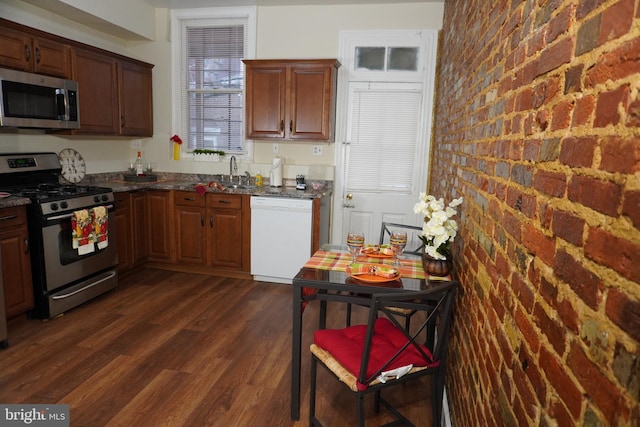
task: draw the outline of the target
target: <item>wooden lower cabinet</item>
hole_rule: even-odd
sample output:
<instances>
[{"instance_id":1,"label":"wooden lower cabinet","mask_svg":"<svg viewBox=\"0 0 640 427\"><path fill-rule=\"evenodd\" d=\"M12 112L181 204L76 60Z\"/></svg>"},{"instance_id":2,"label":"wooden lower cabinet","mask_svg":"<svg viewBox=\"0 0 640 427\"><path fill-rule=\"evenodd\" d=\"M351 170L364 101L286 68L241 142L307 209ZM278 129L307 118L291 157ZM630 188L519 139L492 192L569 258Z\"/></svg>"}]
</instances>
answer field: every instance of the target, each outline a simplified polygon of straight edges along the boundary
<instances>
[{"instance_id":1,"label":"wooden lower cabinet","mask_svg":"<svg viewBox=\"0 0 640 427\"><path fill-rule=\"evenodd\" d=\"M183 191L175 191L174 196L175 237L176 263L204 266L229 270L249 272L250 268L250 259L248 241L250 223L248 211L249 203L249 196L236 194L208 194L204 197L193 192Z\"/></svg>"},{"instance_id":2,"label":"wooden lower cabinet","mask_svg":"<svg viewBox=\"0 0 640 427\"><path fill-rule=\"evenodd\" d=\"M207 194L207 214L209 223L207 230L207 243L209 264L214 267L220 267L236 269L242 269L243 265L243 234L242 219L243 215L242 206L242 195Z\"/></svg>"},{"instance_id":3,"label":"wooden lower cabinet","mask_svg":"<svg viewBox=\"0 0 640 427\"><path fill-rule=\"evenodd\" d=\"M122 273L129 270L133 267L133 261L132 257L133 249L132 228L132 222L130 204L130 195L127 191L114 194L116 211L115 212L116 228L118 255L118 272Z\"/></svg>"},{"instance_id":4,"label":"wooden lower cabinet","mask_svg":"<svg viewBox=\"0 0 640 427\"><path fill-rule=\"evenodd\" d=\"M132 226L130 238L132 241L132 261L134 266L139 265L146 261L148 257L147 226L147 196L146 191L136 191L130 193L130 199Z\"/></svg>"},{"instance_id":5,"label":"wooden lower cabinet","mask_svg":"<svg viewBox=\"0 0 640 427\"><path fill-rule=\"evenodd\" d=\"M122 273L142 264L147 260L146 205L146 192L141 191L115 193L117 242L118 250L118 272Z\"/></svg>"},{"instance_id":6,"label":"wooden lower cabinet","mask_svg":"<svg viewBox=\"0 0 640 427\"><path fill-rule=\"evenodd\" d=\"M147 191L146 199L147 243L148 257L149 261L162 262L173 262L173 252L172 247L173 243L172 234L172 230L174 226L173 219L173 191L155 190Z\"/></svg>"},{"instance_id":7,"label":"wooden lower cabinet","mask_svg":"<svg viewBox=\"0 0 640 427\"><path fill-rule=\"evenodd\" d=\"M34 307L34 302L29 249L29 241L26 216L26 210L24 206L0 209L0 252L2 256L2 279L4 290L6 314L7 318L15 317L26 312Z\"/></svg>"},{"instance_id":8,"label":"wooden lower cabinet","mask_svg":"<svg viewBox=\"0 0 640 427\"><path fill-rule=\"evenodd\" d=\"M119 271L124 272L147 261L153 262L157 266L196 266L206 268L245 273L250 272L250 195L232 194L208 194L202 196L190 191L175 191L149 190L145 191L116 194L116 218L118 230Z\"/></svg>"},{"instance_id":9,"label":"wooden lower cabinet","mask_svg":"<svg viewBox=\"0 0 640 427\"><path fill-rule=\"evenodd\" d=\"M206 252L206 248L205 217L206 213L205 202L206 198L193 192L181 191L176 191L174 194L175 242L176 256L176 262L180 264L206 265L207 261Z\"/></svg>"}]
</instances>

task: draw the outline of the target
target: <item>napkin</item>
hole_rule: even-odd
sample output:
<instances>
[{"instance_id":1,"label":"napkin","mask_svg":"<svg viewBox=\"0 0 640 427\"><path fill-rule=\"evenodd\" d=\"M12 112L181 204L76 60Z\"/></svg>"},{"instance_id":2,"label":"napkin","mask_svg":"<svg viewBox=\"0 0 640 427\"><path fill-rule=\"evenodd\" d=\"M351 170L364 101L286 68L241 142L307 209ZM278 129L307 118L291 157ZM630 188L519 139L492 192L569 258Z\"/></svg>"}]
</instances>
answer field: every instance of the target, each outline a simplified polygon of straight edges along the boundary
<instances>
[{"instance_id":1,"label":"napkin","mask_svg":"<svg viewBox=\"0 0 640 427\"><path fill-rule=\"evenodd\" d=\"M381 247L379 251L380 254L385 255L390 255L388 256L394 255L394 253L392 249L388 247Z\"/></svg>"},{"instance_id":2,"label":"napkin","mask_svg":"<svg viewBox=\"0 0 640 427\"><path fill-rule=\"evenodd\" d=\"M393 278L398 274L398 270L392 267L376 264L376 265L364 263L354 263L349 266L350 272L352 275L365 274L373 274L377 276L388 278Z\"/></svg>"},{"instance_id":3,"label":"napkin","mask_svg":"<svg viewBox=\"0 0 640 427\"><path fill-rule=\"evenodd\" d=\"M92 209L93 222L93 226L95 231L94 237L99 249L105 249L108 245L108 209L104 206L99 206Z\"/></svg>"},{"instance_id":4,"label":"napkin","mask_svg":"<svg viewBox=\"0 0 640 427\"><path fill-rule=\"evenodd\" d=\"M395 378L398 379L408 373L413 367L412 363L408 365L391 370L382 372L377 378L381 383L386 383L387 380Z\"/></svg>"},{"instance_id":5,"label":"napkin","mask_svg":"<svg viewBox=\"0 0 640 427\"><path fill-rule=\"evenodd\" d=\"M358 274L362 274L369 273L371 268L371 264L359 263L354 263L349 266L349 267L351 274L355 275Z\"/></svg>"},{"instance_id":6,"label":"napkin","mask_svg":"<svg viewBox=\"0 0 640 427\"><path fill-rule=\"evenodd\" d=\"M391 278L395 277L398 273L398 270L394 268L380 265L375 267L375 274L378 276L387 278Z\"/></svg>"},{"instance_id":7,"label":"napkin","mask_svg":"<svg viewBox=\"0 0 640 427\"><path fill-rule=\"evenodd\" d=\"M198 184L195 185L195 191L200 195L205 195L205 194L207 191L207 187L203 184L198 183Z\"/></svg>"},{"instance_id":8,"label":"napkin","mask_svg":"<svg viewBox=\"0 0 640 427\"><path fill-rule=\"evenodd\" d=\"M94 242L94 230L91 211L87 209L82 209L74 212L71 218L72 236L72 245L73 249L77 249L79 255L83 255L91 253L95 251Z\"/></svg>"}]
</instances>

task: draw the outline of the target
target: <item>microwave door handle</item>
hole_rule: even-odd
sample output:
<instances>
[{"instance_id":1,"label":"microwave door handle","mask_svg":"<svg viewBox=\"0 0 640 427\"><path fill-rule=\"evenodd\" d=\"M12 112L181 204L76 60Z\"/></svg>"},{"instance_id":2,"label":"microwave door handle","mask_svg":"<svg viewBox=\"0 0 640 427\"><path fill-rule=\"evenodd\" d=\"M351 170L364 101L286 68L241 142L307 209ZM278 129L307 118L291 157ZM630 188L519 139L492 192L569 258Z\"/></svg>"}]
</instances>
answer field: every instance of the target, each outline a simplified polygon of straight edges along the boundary
<instances>
[{"instance_id":1,"label":"microwave door handle","mask_svg":"<svg viewBox=\"0 0 640 427\"><path fill-rule=\"evenodd\" d=\"M56 89L57 116L58 120L69 120L69 115L67 102L66 89Z\"/></svg>"}]
</instances>

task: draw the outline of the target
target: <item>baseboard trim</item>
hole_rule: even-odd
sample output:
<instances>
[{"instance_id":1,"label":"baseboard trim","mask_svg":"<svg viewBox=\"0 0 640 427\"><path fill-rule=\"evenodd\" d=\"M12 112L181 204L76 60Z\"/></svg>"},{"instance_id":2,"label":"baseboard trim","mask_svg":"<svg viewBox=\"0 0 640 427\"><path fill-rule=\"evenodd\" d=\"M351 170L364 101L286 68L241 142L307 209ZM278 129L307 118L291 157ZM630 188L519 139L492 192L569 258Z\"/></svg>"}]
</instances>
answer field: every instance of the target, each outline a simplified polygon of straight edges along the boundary
<instances>
[{"instance_id":1,"label":"baseboard trim","mask_svg":"<svg viewBox=\"0 0 640 427\"><path fill-rule=\"evenodd\" d=\"M446 388L445 389L443 395L442 417L441 422L441 426L444 427L451 427L451 420L448 400Z\"/></svg>"}]
</instances>

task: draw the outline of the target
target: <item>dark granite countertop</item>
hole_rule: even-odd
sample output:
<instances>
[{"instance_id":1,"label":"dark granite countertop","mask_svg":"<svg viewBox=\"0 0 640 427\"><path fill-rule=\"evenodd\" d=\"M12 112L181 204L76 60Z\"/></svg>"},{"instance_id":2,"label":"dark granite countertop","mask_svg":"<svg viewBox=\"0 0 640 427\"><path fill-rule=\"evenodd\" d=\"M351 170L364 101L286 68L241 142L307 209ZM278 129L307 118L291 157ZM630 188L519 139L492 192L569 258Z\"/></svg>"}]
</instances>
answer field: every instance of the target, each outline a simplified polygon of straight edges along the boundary
<instances>
[{"instance_id":1,"label":"dark granite countertop","mask_svg":"<svg viewBox=\"0 0 640 427\"><path fill-rule=\"evenodd\" d=\"M107 173L103 174L88 175L79 185L94 185L112 188L115 193L128 191L145 190L169 190L196 191L196 184L202 184L208 193L237 194L246 194L260 196L311 199L320 198L331 195L333 188L333 181L307 181L307 190L299 190L295 188L295 180L284 180L282 187L271 187L267 184L260 187L240 188L209 186L209 183L215 181L215 177L210 175L167 173L157 173L157 181L151 182L126 182L122 173ZM0 200L0 208L19 206L30 204L30 198L9 196Z\"/></svg>"},{"instance_id":2,"label":"dark granite countertop","mask_svg":"<svg viewBox=\"0 0 640 427\"><path fill-rule=\"evenodd\" d=\"M193 174L157 173L157 181L151 182L133 182L125 181L122 174L100 174L86 177L87 184L109 187L115 192L120 192L142 190L168 190L195 191L198 184L202 185L208 193L244 194L260 196L315 199L330 195L333 190L333 181L315 181L307 182L307 190L296 190L295 180L283 180L283 187L272 187L267 184L260 187L243 188L221 187L214 185L210 186L209 182L217 182L216 176Z\"/></svg>"},{"instance_id":3,"label":"dark granite countertop","mask_svg":"<svg viewBox=\"0 0 640 427\"><path fill-rule=\"evenodd\" d=\"M23 206L31 203L30 199L25 197L20 197L11 196L4 198L0 199L0 209L2 208L6 208L18 206Z\"/></svg>"}]
</instances>

